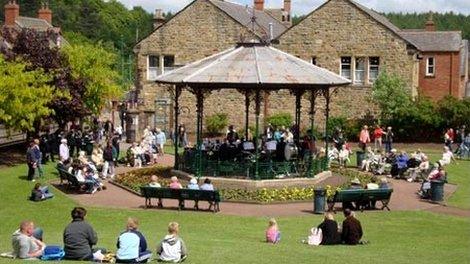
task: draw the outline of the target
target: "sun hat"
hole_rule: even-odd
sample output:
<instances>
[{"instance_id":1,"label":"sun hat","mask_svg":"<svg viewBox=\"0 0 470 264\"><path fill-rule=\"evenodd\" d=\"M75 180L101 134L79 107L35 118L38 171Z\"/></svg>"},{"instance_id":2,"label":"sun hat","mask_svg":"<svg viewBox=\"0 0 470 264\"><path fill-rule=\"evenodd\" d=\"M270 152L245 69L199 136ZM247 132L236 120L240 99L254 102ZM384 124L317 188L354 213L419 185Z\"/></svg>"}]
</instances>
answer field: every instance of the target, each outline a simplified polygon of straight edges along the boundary
<instances>
[{"instance_id":1,"label":"sun hat","mask_svg":"<svg viewBox=\"0 0 470 264\"><path fill-rule=\"evenodd\" d=\"M351 180L351 183L356 184L361 184L360 180L357 178L353 178L355 179Z\"/></svg>"},{"instance_id":2,"label":"sun hat","mask_svg":"<svg viewBox=\"0 0 470 264\"><path fill-rule=\"evenodd\" d=\"M197 180L194 178L193 177L190 181L191 184L197 184Z\"/></svg>"}]
</instances>

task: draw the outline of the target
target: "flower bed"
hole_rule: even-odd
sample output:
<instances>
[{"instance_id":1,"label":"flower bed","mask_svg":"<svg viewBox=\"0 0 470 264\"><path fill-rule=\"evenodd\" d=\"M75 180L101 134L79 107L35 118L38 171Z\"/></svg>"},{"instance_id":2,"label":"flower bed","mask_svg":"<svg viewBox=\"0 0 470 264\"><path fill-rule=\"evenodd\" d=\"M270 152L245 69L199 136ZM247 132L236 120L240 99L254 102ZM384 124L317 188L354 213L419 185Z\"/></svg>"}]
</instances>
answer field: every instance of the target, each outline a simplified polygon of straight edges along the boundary
<instances>
[{"instance_id":1,"label":"flower bed","mask_svg":"<svg viewBox=\"0 0 470 264\"><path fill-rule=\"evenodd\" d=\"M219 189L222 199L226 201L251 202L262 203L289 202L300 201L313 201L314 187L312 186L301 188L294 187L290 188L272 189L263 188L257 190L235 189L224 189L224 186L215 186ZM118 175L114 182L138 192L140 192L139 186L147 185L150 181L151 175L157 175L159 178L159 183L163 186L169 186L169 179L172 175L171 174L172 167L157 166L153 167L145 168ZM342 169L336 168L334 172L350 179L358 178L361 182L364 185L370 182L373 175L361 172L354 169ZM349 182L342 186L326 186L327 197L329 198L333 197L335 192L349 185ZM183 187L188 183L182 181Z\"/></svg>"},{"instance_id":2,"label":"flower bed","mask_svg":"<svg viewBox=\"0 0 470 264\"><path fill-rule=\"evenodd\" d=\"M140 192L139 186L149 185L150 179L152 175L156 175L159 177L159 181L162 186L169 186L169 179L172 175L171 174L172 167L164 166L154 166L152 167L144 168L125 173L123 174L117 175L114 181L119 184L131 189L137 192Z\"/></svg>"}]
</instances>

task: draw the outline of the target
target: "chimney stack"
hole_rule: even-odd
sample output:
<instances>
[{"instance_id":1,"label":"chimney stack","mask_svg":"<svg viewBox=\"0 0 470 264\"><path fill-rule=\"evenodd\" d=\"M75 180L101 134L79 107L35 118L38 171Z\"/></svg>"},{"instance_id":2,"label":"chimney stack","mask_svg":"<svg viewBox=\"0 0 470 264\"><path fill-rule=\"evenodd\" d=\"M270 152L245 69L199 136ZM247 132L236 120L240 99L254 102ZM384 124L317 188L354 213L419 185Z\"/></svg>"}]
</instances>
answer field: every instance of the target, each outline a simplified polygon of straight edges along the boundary
<instances>
[{"instance_id":1,"label":"chimney stack","mask_svg":"<svg viewBox=\"0 0 470 264\"><path fill-rule=\"evenodd\" d=\"M425 24L425 31L436 31L436 26L433 20L433 14L434 13L430 12L428 20Z\"/></svg>"},{"instance_id":2,"label":"chimney stack","mask_svg":"<svg viewBox=\"0 0 470 264\"><path fill-rule=\"evenodd\" d=\"M288 12L286 13L291 14L291 0L284 0L284 6L283 11Z\"/></svg>"},{"instance_id":3,"label":"chimney stack","mask_svg":"<svg viewBox=\"0 0 470 264\"><path fill-rule=\"evenodd\" d=\"M49 8L48 4L46 3L45 3L41 5L41 7L38 11L38 17L39 19L43 19L47 21L48 23L52 25L52 12Z\"/></svg>"},{"instance_id":4,"label":"chimney stack","mask_svg":"<svg viewBox=\"0 0 470 264\"><path fill-rule=\"evenodd\" d=\"M7 4L4 7L5 25L8 26L15 26L16 22L16 20L19 16L19 11L20 7L19 6L16 2L16 0L9 0Z\"/></svg>"},{"instance_id":5,"label":"chimney stack","mask_svg":"<svg viewBox=\"0 0 470 264\"><path fill-rule=\"evenodd\" d=\"M153 19L153 26L155 30L157 28L164 23L166 19L165 18L161 9L156 9L155 12Z\"/></svg>"},{"instance_id":6,"label":"chimney stack","mask_svg":"<svg viewBox=\"0 0 470 264\"><path fill-rule=\"evenodd\" d=\"M254 9L259 11L263 11L264 9L264 0L254 0Z\"/></svg>"}]
</instances>

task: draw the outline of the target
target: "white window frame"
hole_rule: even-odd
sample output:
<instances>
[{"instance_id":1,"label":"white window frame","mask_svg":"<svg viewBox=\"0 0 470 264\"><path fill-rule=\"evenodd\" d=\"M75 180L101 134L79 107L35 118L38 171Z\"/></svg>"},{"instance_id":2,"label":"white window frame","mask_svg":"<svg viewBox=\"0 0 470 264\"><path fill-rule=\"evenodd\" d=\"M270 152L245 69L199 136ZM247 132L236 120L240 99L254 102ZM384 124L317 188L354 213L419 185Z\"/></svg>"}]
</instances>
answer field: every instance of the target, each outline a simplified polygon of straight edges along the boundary
<instances>
[{"instance_id":1,"label":"white window frame","mask_svg":"<svg viewBox=\"0 0 470 264\"><path fill-rule=\"evenodd\" d=\"M431 56L426 58L426 68L425 70L426 76L435 76L436 72L436 61L435 57ZM433 60L433 64L431 65L430 66L429 62L431 58ZM432 72L429 71L430 68L432 68Z\"/></svg>"},{"instance_id":2,"label":"white window frame","mask_svg":"<svg viewBox=\"0 0 470 264\"><path fill-rule=\"evenodd\" d=\"M354 57L350 56L341 56L340 59L340 71L339 75L347 79L352 81L354 77L353 74L353 65ZM349 76L350 78L345 77L347 76L343 76L343 65L349 65L350 67L349 72ZM342 59L344 58L350 58L350 63L348 64L343 64Z\"/></svg>"},{"instance_id":3,"label":"white window frame","mask_svg":"<svg viewBox=\"0 0 470 264\"><path fill-rule=\"evenodd\" d=\"M353 83L356 85L364 85L366 84L367 64L367 58L369 57L354 57L354 69L353 73L354 75L353 79L354 79ZM361 59L363 60L363 69L358 69L357 64L357 60L358 60ZM356 75L356 74L362 72L363 76L363 79L359 81Z\"/></svg>"},{"instance_id":4,"label":"white window frame","mask_svg":"<svg viewBox=\"0 0 470 264\"><path fill-rule=\"evenodd\" d=\"M157 77L161 74L160 59L161 56L159 55L147 55L147 79L148 81L152 81L156 79L156 77ZM152 56L157 58L158 66L159 67L150 67L150 57ZM152 76L152 72L155 71L156 71L156 75Z\"/></svg>"},{"instance_id":5,"label":"white window frame","mask_svg":"<svg viewBox=\"0 0 470 264\"><path fill-rule=\"evenodd\" d=\"M373 57L368 57L368 82L372 84L375 82L378 77L378 76L380 73L380 64L381 60L380 57L376 56L371 56ZM374 79L371 78L371 69L372 67L376 67L377 69L377 77ZM378 59L378 63L377 65L373 64L371 64L371 60L372 58L376 58Z\"/></svg>"}]
</instances>

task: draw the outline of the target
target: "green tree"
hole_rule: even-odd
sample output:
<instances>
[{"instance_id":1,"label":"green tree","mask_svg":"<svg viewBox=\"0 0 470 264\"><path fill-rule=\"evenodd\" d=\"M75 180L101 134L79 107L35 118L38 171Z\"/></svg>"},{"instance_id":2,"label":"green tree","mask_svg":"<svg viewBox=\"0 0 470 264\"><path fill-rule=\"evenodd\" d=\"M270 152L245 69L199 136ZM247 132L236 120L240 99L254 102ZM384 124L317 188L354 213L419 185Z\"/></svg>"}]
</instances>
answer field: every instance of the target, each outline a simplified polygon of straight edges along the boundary
<instances>
[{"instance_id":1,"label":"green tree","mask_svg":"<svg viewBox=\"0 0 470 264\"><path fill-rule=\"evenodd\" d=\"M374 83L372 94L372 98L374 102L378 105L381 111L381 118L384 120L392 118L397 115L411 104L412 100L411 93L407 88L404 81L396 74L390 74L384 70L380 74L378 78Z\"/></svg>"},{"instance_id":2,"label":"green tree","mask_svg":"<svg viewBox=\"0 0 470 264\"><path fill-rule=\"evenodd\" d=\"M99 114L108 101L118 98L122 93L122 89L118 84L120 77L118 73L114 68L116 61L116 55L104 49L102 45L99 44L95 45L83 43L79 45L72 45L64 47L63 51L70 65L72 71L72 75L74 78L83 80L86 88L83 100L85 106L92 114Z\"/></svg>"},{"instance_id":3,"label":"green tree","mask_svg":"<svg viewBox=\"0 0 470 264\"><path fill-rule=\"evenodd\" d=\"M49 116L53 111L47 106L56 95L55 89L47 84L53 79L41 69L33 70L27 70L28 64L18 61L7 62L0 54L0 123L4 124L8 130L27 131L33 131L35 122L39 121L43 118Z\"/></svg>"}]
</instances>

